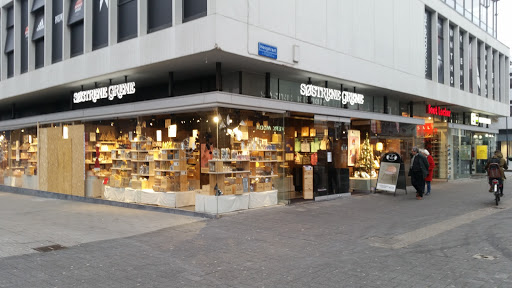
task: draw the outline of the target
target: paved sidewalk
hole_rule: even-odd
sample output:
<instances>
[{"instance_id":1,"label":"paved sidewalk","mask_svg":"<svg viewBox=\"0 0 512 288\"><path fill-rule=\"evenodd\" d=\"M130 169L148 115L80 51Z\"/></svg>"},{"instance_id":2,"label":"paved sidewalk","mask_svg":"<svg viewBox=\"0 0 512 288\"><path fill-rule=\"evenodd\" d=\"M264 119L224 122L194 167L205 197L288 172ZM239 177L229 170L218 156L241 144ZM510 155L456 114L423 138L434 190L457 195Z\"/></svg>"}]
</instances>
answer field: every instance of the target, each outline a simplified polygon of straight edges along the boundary
<instances>
[{"instance_id":1,"label":"paved sidewalk","mask_svg":"<svg viewBox=\"0 0 512 288\"><path fill-rule=\"evenodd\" d=\"M337 200L249 210L230 214L216 220L203 220L144 233L134 233L130 236L87 243L48 253L36 253L0 258L0 287L380 287L512 287L512 204L512 189L505 184L505 196L500 206L496 207L484 179L466 179L450 182L434 182L431 195L419 201L411 188L406 196L401 190L395 198L392 194L381 193L343 198ZM31 215L20 215L24 220L18 222L18 226L32 225L32 229L43 230L49 222L41 222L39 227L31 223L53 211L38 208L28 200L23 199L10 207L1 200L3 210L14 210L28 202L34 211ZM138 226L153 225L157 228L174 221L165 219L176 215L159 213L154 217L133 224ZM94 220L85 230L100 229L103 224ZM78 228L61 235L65 238L77 233ZM84 217L98 209L99 205L93 205ZM138 211L125 208L127 217ZM68 214L63 210L58 215L62 218ZM72 202L63 201L63 209ZM20 214L29 213L23 209Z\"/></svg>"},{"instance_id":2,"label":"paved sidewalk","mask_svg":"<svg viewBox=\"0 0 512 288\"><path fill-rule=\"evenodd\" d=\"M183 216L165 213L153 212L102 205L29 196L0 192L0 257L12 256L29 253L38 253L32 248L59 244L67 247L95 241L125 237L155 231L160 229L204 220L200 218Z\"/></svg>"}]
</instances>

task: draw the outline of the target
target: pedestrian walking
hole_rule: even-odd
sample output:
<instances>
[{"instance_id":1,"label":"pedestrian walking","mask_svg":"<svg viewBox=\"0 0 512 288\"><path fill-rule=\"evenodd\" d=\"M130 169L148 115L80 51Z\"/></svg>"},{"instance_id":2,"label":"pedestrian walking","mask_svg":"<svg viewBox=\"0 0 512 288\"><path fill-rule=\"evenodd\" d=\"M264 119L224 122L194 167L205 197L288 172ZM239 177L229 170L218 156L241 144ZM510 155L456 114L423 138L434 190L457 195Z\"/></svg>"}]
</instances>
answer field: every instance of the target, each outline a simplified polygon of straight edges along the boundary
<instances>
[{"instance_id":1,"label":"pedestrian walking","mask_svg":"<svg viewBox=\"0 0 512 288\"><path fill-rule=\"evenodd\" d=\"M416 196L417 200L422 200L425 188L425 179L428 174L428 170L429 166L427 158L420 153L418 147L413 147L411 151L412 152L412 156L409 173L413 187L417 190Z\"/></svg>"},{"instance_id":2,"label":"pedestrian walking","mask_svg":"<svg viewBox=\"0 0 512 288\"><path fill-rule=\"evenodd\" d=\"M429 165L428 169L428 173L427 177L425 177L426 190L425 194L426 196L430 195L431 191L431 182L433 178L433 171L435 167L435 163L432 157L427 149L423 149L421 152L427 159Z\"/></svg>"}]
</instances>

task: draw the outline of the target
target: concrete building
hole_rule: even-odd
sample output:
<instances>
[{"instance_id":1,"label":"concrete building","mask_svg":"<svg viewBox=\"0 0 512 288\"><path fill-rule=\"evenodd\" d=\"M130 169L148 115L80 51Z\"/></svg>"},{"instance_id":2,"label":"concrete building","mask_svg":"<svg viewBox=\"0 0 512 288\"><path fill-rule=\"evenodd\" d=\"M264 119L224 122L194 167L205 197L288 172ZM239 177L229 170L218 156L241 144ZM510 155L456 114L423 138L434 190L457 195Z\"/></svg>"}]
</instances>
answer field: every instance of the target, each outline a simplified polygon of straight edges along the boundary
<instances>
[{"instance_id":1,"label":"concrete building","mask_svg":"<svg viewBox=\"0 0 512 288\"><path fill-rule=\"evenodd\" d=\"M187 140L187 160L196 157L198 168L179 166L181 190L210 190L206 194L231 191L245 193L276 190L278 201L288 202L295 198L308 198L356 190L369 190L377 185L381 156L388 151L400 154L408 170L410 147L417 146L428 149L436 161L434 179L454 179L482 172L484 161L496 146L497 129L488 128L497 118L509 115L509 48L496 39L497 1L448 0L350 1L247 0L243 1L213 0L112 0L1 0L1 44L5 51L0 59L0 129L3 133L3 184L101 198L105 186L135 186L144 184L159 190L163 180L177 176L154 167L163 147ZM207 166L217 158L215 148L241 152L223 159L248 159L250 164L232 163L232 167L252 172L244 181L229 183L231 176L213 176L219 168ZM119 150L131 148L133 159L152 163L116 163ZM135 141L143 141L159 155L137 155ZM303 167L313 165L312 195ZM279 164L253 164L257 161L275 161ZM124 167L132 173L118 173ZM262 155L250 154L263 149Z\"/></svg>"}]
</instances>

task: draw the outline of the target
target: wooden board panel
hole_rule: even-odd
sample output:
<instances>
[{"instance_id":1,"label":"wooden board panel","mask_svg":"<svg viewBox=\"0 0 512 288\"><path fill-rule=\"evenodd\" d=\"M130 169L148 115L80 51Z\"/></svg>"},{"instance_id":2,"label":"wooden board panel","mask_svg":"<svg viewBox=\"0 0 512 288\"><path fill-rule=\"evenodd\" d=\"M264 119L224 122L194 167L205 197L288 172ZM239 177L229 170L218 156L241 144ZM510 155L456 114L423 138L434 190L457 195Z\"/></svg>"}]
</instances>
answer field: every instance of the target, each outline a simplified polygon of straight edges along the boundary
<instances>
[{"instance_id":1,"label":"wooden board panel","mask_svg":"<svg viewBox=\"0 0 512 288\"><path fill-rule=\"evenodd\" d=\"M62 139L62 127L54 127L48 129L47 148L48 170L48 191L65 194L70 194L71 192L72 173L71 156L71 139Z\"/></svg>"},{"instance_id":2,"label":"wooden board panel","mask_svg":"<svg viewBox=\"0 0 512 288\"><path fill-rule=\"evenodd\" d=\"M38 163L39 167L38 171L39 179L39 189L44 191L48 191L48 162L47 155L48 141L47 143L48 128L39 128L38 147L38 151L39 161Z\"/></svg>"},{"instance_id":3,"label":"wooden board panel","mask_svg":"<svg viewBox=\"0 0 512 288\"><path fill-rule=\"evenodd\" d=\"M72 195L85 197L85 125L74 125L69 127L69 139L71 139L72 144L71 148L72 166L71 168L72 172L72 185L71 190Z\"/></svg>"}]
</instances>

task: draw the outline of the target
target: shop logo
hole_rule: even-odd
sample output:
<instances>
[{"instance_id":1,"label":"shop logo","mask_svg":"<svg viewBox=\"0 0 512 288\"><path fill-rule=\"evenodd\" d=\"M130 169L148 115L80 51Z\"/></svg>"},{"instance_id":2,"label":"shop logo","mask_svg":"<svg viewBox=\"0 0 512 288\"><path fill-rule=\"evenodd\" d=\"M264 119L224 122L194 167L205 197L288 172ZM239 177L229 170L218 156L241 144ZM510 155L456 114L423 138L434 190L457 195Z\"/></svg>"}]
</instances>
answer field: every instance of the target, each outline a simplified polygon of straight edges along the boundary
<instances>
[{"instance_id":1,"label":"shop logo","mask_svg":"<svg viewBox=\"0 0 512 288\"><path fill-rule=\"evenodd\" d=\"M82 9L83 5L83 0L78 0L75 4L74 10L75 8L75 13L79 12Z\"/></svg>"},{"instance_id":2,"label":"shop logo","mask_svg":"<svg viewBox=\"0 0 512 288\"><path fill-rule=\"evenodd\" d=\"M451 115L451 111L446 108L442 108L438 106L431 106L430 104L426 106L426 113L429 114L441 116L450 117Z\"/></svg>"},{"instance_id":3,"label":"shop logo","mask_svg":"<svg viewBox=\"0 0 512 288\"><path fill-rule=\"evenodd\" d=\"M44 21L42 17L41 20L38 25L36 29L36 31L40 31L44 29Z\"/></svg>"},{"instance_id":4,"label":"shop logo","mask_svg":"<svg viewBox=\"0 0 512 288\"><path fill-rule=\"evenodd\" d=\"M387 154L386 156L386 160L390 162L396 162L398 159L398 154Z\"/></svg>"},{"instance_id":5,"label":"shop logo","mask_svg":"<svg viewBox=\"0 0 512 288\"><path fill-rule=\"evenodd\" d=\"M124 83L116 85L112 85L108 87L104 87L85 91L76 92L73 96L73 103L77 104L78 103L86 102L90 101L95 103L100 99L107 99L111 101L116 98L121 99L126 95L134 94L136 90L135 89L135 82L130 82L128 83Z\"/></svg>"},{"instance_id":6,"label":"shop logo","mask_svg":"<svg viewBox=\"0 0 512 288\"><path fill-rule=\"evenodd\" d=\"M103 10L102 9L103 3L105 3L105 7L106 6L108 10L109 6L108 8L108 0L100 0L100 4L99 11Z\"/></svg>"},{"instance_id":7,"label":"shop logo","mask_svg":"<svg viewBox=\"0 0 512 288\"><path fill-rule=\"evenodd\" d=\"M63 21L63 15L62 13L60 14L56 16L55 16L54 20L54 24L58 24L58 23Z\"/></svg>"},{"instance_id":8,"label":"shop logo","mask_svg":"<svg viewBox=\"0 0 512 288\"><path fill-rule=\"evenodd\" d=\"M350 103L350 105L359 104L364 104L364 95L346 91L341 91L334 89L326 88L313 85L309 84L300 84L300 93L302 96L322 98L327 102L331 100L340 101L344 104Z\"/></svg>"},{"instance_id":9,"label":"shop logo","mask_svg":"<svg viewBox=\"0 0 512 288\"><path fill-rule=\"evenodd\" d=\"M475 113L471 113L471 117L470 120L471 120L470 124L476 126L480 124L491 124L491 119L483 117L479 117L479 114Z\"/></svg>"}]
</instances>

